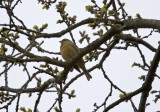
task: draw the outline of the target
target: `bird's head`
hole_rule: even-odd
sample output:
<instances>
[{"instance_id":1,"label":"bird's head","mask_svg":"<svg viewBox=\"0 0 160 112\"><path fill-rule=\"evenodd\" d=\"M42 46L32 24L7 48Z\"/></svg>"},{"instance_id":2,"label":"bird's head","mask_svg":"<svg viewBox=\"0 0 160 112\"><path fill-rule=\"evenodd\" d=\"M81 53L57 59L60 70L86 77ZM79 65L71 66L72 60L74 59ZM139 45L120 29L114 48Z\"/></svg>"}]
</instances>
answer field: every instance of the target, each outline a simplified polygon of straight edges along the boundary
<instances>
[{"instance_id":1,"label":"bird's head","mask_svg":"<svg viewBox=\"0 0 160 112\"><path fill-rule=\"evenodd\" d=\"M62 43L61 44L61 46L68 43L72 43L73 42L68 39L64 39L58 42Z\"/></svg>"}]
</instances>

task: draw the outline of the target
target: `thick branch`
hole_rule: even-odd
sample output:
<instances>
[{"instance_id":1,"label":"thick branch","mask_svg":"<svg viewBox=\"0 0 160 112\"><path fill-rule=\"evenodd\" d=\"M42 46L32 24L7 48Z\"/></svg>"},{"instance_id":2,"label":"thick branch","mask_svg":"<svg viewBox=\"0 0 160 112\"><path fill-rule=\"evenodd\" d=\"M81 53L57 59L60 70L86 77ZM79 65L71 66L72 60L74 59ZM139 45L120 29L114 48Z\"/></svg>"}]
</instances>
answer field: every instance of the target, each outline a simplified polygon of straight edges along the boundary
<instances>
[{"instance_id":1,"label":"thick branch","mask_svg":"<svg viewBox=\"0 0 160 112\"><path fill-rule=\"evenodd\" d=\"M150 19L133 19L131 20L125 20L124 22L125 28L123 29L127 30L139 28L147 28L160 29L160 20Z\"/></svg>"},{"instance_id":2,"label":"thick branch","mask_svg":"<svg viewBox=\"0 0 160 112\"><path fill-rule=\"evenodd\" d=\"M133 37L132 35L128 34L119 34L118 37L122 39L122 40L134 42L140 44L144 45L146 47L151 50L151 51L156 52L156 49L151 45L145 41L139 38Z\"/></svg>"},{"instance_id":3,"label":"thick branch","mask_svg":"<svg viewBox=\"0 0 160 112\"><path fill-rule=\"evenodd\" d=\"M147 28L160 29L160 20L148 19L136 19L121 21L116 21L111 19L107 19L105 20L101 20L101 22L106 22L111 21L113 23L122 24L120 25L125 25L124 31L125 30L127 30L139 28ZM93 23L94 22L94 18L87 18L87 19L80 21L80 22L73 25L67 28L66 29L56 33L47 34L47 33L38 34L36 37L37 38L44 37L42 38L47 38L60 37L72 30L77 28L78 27L89 23Z\"/></svg>"},{"instance_id":4,"label":"thick branch","mask_svg":"<svg viewBox=\"0 0 160 112\"><path fill-rule=\"evenodd\" d=\"M111 104L107 107L105 108L103 112L108 112L108 111L116 106L122 102L129 99L138 94L142 92L144 89L142 87L133 92L123 97Z\"/></svg>"},{"instance_id":5,"label":"thick branch","mask_svg":"<svg viewBox=\"0 0 160 112\"><path fill-rule=\"evenodd\" d=\"M80 22L71 26L66 29L56 33L47 34L47 33L40 34L36 36L36 38L40 38L41 37L45 38L56 37L60 37L65 34L74 29L82 25L94 22L94 19L93 18L90 18L83 20Z\"/></svg>"},{"instance_id":6,"label":"thick branch","mask_svg":"<svg viewBox=\"0 0 160 112\"><path fill-rule=\"evenodd\" d=\"M36 92L41 92L46 89L49 85L55 82L55 80L56 79L52 78L43 83L40 87L34 88L29 88L25 89L27 88L20 89L22 88L16 89L4 86L1 86L0 89L2 91L6 91L16 93L18 93L20 90L22 94L23 93Z\"/></svg>"},{"instance_id":7,"label":"thick branch","mask_svg":"<svg viewBox=\"0 0 160 112\"><path fill-rule=\"evenodd\" d=\"M6 56L0 55L0 60L2 61L6 61L18 63L29 62L46 62L50 64L57 65L63 67L65 67L65 62L60 62L54 59L48 58L50 57L42 56L34 55L34 57L30 59L24 59L18 58L14 58L10 56Z\"/></svg>"},{"instance_id":8,"label":"thick branch","mask_svg":"<svg viewBox=\"0 0 160 112\"><path fill-rule=\"evenodd\" d=\"M145 89L142 93L140 102L139 107L139 112L145 112L147 98L149 94L149 90L150 91L152 87L152 83L154 79L156 70L158 66L160 59L160 43L159 46L154 57L150 67L145 81L143 85L144 90Z\"/></svg>"}]
</instances>

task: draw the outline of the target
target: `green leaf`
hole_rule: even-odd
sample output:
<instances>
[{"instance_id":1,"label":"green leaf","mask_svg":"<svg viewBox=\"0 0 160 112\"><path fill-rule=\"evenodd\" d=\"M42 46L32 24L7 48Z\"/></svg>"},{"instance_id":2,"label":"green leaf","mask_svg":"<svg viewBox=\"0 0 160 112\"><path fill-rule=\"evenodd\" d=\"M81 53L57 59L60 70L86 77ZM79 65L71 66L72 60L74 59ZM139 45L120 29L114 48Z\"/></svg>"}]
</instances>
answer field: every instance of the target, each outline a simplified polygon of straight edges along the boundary
<instances>
[{"instance_id":1,"label":"green leaf","mask_svg":"<svg viewBox=\"0 0 160 112\"><path fill-rule=\"evenodd\" d=\"M67 2L63 2L63 5L64 7L67 6Z\"/></svg>"},{"instance_id":2,"label":"green leaf","mask_svg":"<svg viewBox=\"0 0 160 112\"><path fill-rule=\"evenodd\" d=\"M157 92L156 90L153 90L149 93L153 94Z\"/></svg>"},{"instance_id":3,"label":"green leaf","mask_svg":"<svg viewBox=\"0 0 160 112\"><path fill-rule=\"evenodd\" d=\"M80 39L79 42L81 45L83 41L83 39Z\"/></svg>"},{"instance_id":4,"label":"green leaf","mask_svg":"<svg viewBox=\"0 0 160 112\"><path fill-rule=\"evenodd\" d=\"M122 3L122 7L126 6L125 5L125 3Z\"/></svg>"},{"instance_id":5,"label":"green leaf","mask_svg":"<svg viewBox=\"0 0 160 112\"><path fill-rule=\"evenodd\" d=\"M104 13L107 11L105 8L101 8L101 12Z\"/></svg>"},{"instance_id":6,"label":"green leaf","mask_svg":"<svg viewBox=\"0 0 160 112\"><path fill-rule=\"evenodd\" d=\"M60 76L61 76L62 72L63 71L59 71L57 75Z\"/></svg>"},{"instance_id":7,"label":"green leaf","mask_svg":"<svg viewBox=\"0 0 160 112\"><path fill-rule=\"evenodd\" d=\"M34 25L33 28L34 29L38 31L39 29L37 25Z\"/></svg>"},{"instance_id":8,"label":"green leaf","mask_svg":"<svg viewBox=\"0 0 160 112\"><path fill-rule=\"evenodd\" d=\"M44 29L46 29L48 26L47 22L46 24L43 24L42 27Z\"/></svg>"},{"instance_id":9,"label":"green leaf","mask_svg":"<svg viewBox=\"0 0 160 112\"><path fill-rule=\"evenodd\" d=\"M60 111L57 106L55 108L54 106L54 110L57 112L61 112Z\"/></svg>"},{"instance_id":10,"label":"green leaf","mask_svg":"<svg viewBox=\"0 0 160 112\"><path fill-rule=\"evenodd\" d=\"M75 91L76 90L72 90L71 93L71 95L74 95Z\"/></svg>"},{"instance_id":11,"label":"green leaf","mask_svg":"<svg viewBox=\"0 0 160 112\"><path fill-rule=\"evenodd\" d=\"M32 111L29 107L27 112L32 112Z\"/></svg>"},{"instance_id":12,"label":"green leaf","mask_svg":"<svg viewBox=\"0 0 160 112\"><path fill-rule=\"evenodd\" d=\"M84 57L85 60L88 60L88 56L86 54Z\"/></svg>"},{"instance_id":13,"label":"green leaf","mask_svg":"<svg viewBox=\"0 0 160 112\"><path fill-rule=\"evenodd\" d=\"M43 5L42 9L47 9L46 5Z\"/></svg>"},{"instance_id":14,"label":"green leaf","mask_svg":"<svg viewBox=\"0 0 160 112\"><path fill-rule=\"evenodd\" d=\"M136 64L136 62L134 62L131 67L133 68Z\"/></svg>"},{"instance_id":15,"label":"green leaf","mask_svg":"<svg viewBox=\"0 0 160 112\"><path fill-rule=\"evenodd\" d=\"M139 13L137 13L136 16L138 19L141 19L141 17Z\"/></svg>"},{"instance_id":16,"label":"green leaf","mask_svg":"<svg viewBox=\"0 0 160 112\"><path fill-rule=\"evenodd\" d=\"M87 11L91 11L93 7L89 5L85 7Z\"/></svg>"},{"instance_id":17,"label":"green leaf","mask_svg":"<svg viewBox=\"0 0 160 112\"><path fill-rule=\"evenodd\" d=\"M20 110L24 112L26 111L25 107L20 107Z\"/></svg>"},{"instance_id":18,"label":"green leaf","mask_svg":"<svg viewBox=\"0 0 160 112\"><path fill-rule=\"evenodd\" d=\"M124 96L124 94L119 94L119 98L125 97Z\"/></svg>"},{"instance_id":19,"label":"green leaf","mask_svg":"<svg viewBox=\"0 0 160 112\"><path fill-rule=\"evenodd\" d=\"M78 108L77 107L76 112L80 112L80 108Z\"/></svg>"}]
</instances>

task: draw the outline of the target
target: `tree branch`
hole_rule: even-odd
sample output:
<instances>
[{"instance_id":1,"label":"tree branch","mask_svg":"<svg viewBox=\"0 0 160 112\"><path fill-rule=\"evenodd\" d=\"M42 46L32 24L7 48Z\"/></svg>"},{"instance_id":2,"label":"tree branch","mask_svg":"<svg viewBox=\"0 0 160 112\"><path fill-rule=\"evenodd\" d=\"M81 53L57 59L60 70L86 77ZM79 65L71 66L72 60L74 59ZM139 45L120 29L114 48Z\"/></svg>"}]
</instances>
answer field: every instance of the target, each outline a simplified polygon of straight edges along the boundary
<instances>
[{"instance_id":1,"label":"tree branch","mask_svg":"<svg viewBox=\"0 0 160 112\"><path fill-rule=\"evenodd\" d=\"M142 87L138 89L131 93L126 95L126 96L123 97L111 104L107 107L105 108L103 112L107 112L111 109L113 108L122 102L129 99L138 94L142 92L144 89Z\"/></svg>"},{"instance_id":2,"label":"tree branch","mask_svg":"<svg viewBox=\"0 0 160 112\"><path fill-rule=\"evenodd\" d=\"M151 45L145 41L139 38L137 38L133 36L130 34L119 34L118 37L125 41L129 41L134 42L138 44L142 44L143 45L149 49L154 52L156 52L156 48L155 48Z\"/></svg>"},{"instance_id":3,"label":"tree branch","mask_svg":"<svg viewBox=\"0 0 160 112\"><path fill-rule=\"evenodd\" d=\"M160 59L160 43L159 45L156 52L150 67L145 81L142 87L144 88L144 91L142 93L140 102L139 107L139 112L145 112L147 98L149 94L149 90L150 91L152 87L152 83L154 79L156 70L158 66Z\"/></svg>"}]
</instances>

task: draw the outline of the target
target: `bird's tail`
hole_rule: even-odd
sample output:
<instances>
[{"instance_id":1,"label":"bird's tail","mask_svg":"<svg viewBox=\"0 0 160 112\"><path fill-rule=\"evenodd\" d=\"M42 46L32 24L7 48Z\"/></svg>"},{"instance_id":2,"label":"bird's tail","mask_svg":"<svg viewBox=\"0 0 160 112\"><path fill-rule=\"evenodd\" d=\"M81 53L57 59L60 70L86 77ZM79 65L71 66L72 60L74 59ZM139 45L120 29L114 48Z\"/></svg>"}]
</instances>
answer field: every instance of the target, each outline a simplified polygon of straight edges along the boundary
<instances>
[{"instance_id":1,"label":"bird's tail","mask_svg":"<svg viewBox=\"0 0 160 112\"><path fill-rule=\"evenodd\" d=\"M93 77L86 71L87 72L84 72L85 75L88 81Z\"/></svg>"},{"instance_id":2,"label":"bird's tail","mask_svg":"<svg viewBox=\"0 0 160 112\"><path fill-rule=\"evenodd\" d=\"M85 67L83 60L81 60L77 62L77 65L81 68L85 75L88 81L93 77L88 73L88 72Z\"/></svg>"}]
</instances>

